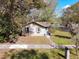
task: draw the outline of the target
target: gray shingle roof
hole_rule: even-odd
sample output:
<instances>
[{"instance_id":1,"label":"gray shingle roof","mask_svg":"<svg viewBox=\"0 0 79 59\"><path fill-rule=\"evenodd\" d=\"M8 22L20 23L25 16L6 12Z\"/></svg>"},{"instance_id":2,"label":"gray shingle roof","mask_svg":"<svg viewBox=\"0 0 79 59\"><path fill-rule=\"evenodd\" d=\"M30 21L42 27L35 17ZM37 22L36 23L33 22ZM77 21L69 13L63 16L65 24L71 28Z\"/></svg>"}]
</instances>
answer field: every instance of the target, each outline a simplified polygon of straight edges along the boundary
<instances>
[{"instance_id":1,"label":"gray shingle roof","mask_svg":"<svg viewBox=\"0 0 79 59\"><path fill-rule=\"evenodd\" d=\"M28 25L32 23L43 27L47 27L47 28L51 26L52 25L48 22L31 22L26 25Z\"/></svg>"}]
</instances>

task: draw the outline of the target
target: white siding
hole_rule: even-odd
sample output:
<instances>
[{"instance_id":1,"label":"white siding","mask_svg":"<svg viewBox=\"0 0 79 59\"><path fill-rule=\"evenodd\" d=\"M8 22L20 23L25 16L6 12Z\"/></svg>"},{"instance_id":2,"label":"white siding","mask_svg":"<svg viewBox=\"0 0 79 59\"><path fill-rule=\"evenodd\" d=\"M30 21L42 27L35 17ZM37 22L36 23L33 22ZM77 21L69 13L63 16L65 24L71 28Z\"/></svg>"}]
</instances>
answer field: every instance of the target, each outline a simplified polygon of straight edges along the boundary
<instances>
[{"instance_id":1,"label":"white siding","mask_svg":"<svg viewBox=\"0 0 79 59\"><path fill-rule=\"evenodd\" d=\"M47 29L40 26L34 24L30 24L29 26L31 31L32 31L31 36L42 36L47 35L47 31L49 31ZM40 31L38 33L38 27Z\"/></svg>"}]
</instances>

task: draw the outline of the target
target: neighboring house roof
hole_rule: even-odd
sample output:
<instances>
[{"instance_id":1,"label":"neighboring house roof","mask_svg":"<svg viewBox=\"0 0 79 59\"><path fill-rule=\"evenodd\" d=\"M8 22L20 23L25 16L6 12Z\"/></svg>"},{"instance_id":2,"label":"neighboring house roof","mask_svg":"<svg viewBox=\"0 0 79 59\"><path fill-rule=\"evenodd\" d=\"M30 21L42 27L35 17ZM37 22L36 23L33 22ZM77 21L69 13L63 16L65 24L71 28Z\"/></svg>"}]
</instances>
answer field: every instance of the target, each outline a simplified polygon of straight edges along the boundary
<instances>
[{"instance_id":1,"label":"neighboring house roof","mask_svg":"<svg viewBox=\"0 0 79 59\"><path fill-rule=\"evenodd\" d=\"M52 25L50 23L46 22L29 22L31 23L27 23L27 25L32 24L32 23L40 26L46 28L48 28Z\"/></svg>"}]
</instances>

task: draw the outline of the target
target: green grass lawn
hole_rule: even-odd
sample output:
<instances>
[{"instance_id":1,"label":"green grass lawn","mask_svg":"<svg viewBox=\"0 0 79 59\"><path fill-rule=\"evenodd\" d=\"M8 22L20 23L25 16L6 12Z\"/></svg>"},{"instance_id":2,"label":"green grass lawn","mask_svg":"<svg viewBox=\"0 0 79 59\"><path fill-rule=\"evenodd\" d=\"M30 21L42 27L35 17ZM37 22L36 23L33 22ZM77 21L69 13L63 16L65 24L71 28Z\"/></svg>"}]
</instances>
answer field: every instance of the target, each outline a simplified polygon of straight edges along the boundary
<instances>
[{"instance_id":1,"label":"green grass lawn","mask_svg":"<svg viewBox=\"0 0 79 59\"><path fill-rule=\"evenodd\" d=\"M75 43L69 38L71 38L71 34L68 32L61 31L57 30L56 29L52 36L51 39L52 37L52 41L59 45L73 45Z\"/></svg>"},{"instance_id":2,"label":"green grass lawn","mask_svg":"<svg viewBox=\"0 0 79 59\"><path fill-rule=\"evenodd\" d=\"M58 35L62 36L71 37L71 34L68 32L61 31L59 30L54 30L56 31L52 34L54 35Z\"/></svg>"},{"instance_id":3,"label":"green grass lawn","mask_svg":"<svg viewBox=\"0 0 79 59\"><path fill-rule=\"evenodd\" d=\"M52 38L53 42L54 42L59 45L73 45L74 43L72 40L64 38L61 38L53 36L53 40Z\"/></svg>"}]
</instances>

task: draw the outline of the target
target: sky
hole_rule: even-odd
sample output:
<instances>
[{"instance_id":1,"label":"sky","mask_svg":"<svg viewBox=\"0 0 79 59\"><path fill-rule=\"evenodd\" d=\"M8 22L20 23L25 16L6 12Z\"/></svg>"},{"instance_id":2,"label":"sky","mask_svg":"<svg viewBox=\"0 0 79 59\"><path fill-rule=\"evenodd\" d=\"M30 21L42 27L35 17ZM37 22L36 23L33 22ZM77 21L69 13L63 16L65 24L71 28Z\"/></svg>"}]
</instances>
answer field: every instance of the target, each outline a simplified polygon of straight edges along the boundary
<instances>
[{"instance_id":1,"label":"sky","mask_svg":"<svg viewBox=\"0 0 79 59\"><path fill-rule=\"evenodd\" d=\"M57 3L56 9L55 12L60 14L60 11L64 8L68 6L70 6L78 2L79 0L58 0Z\"/></svg>"}]
</instances>

